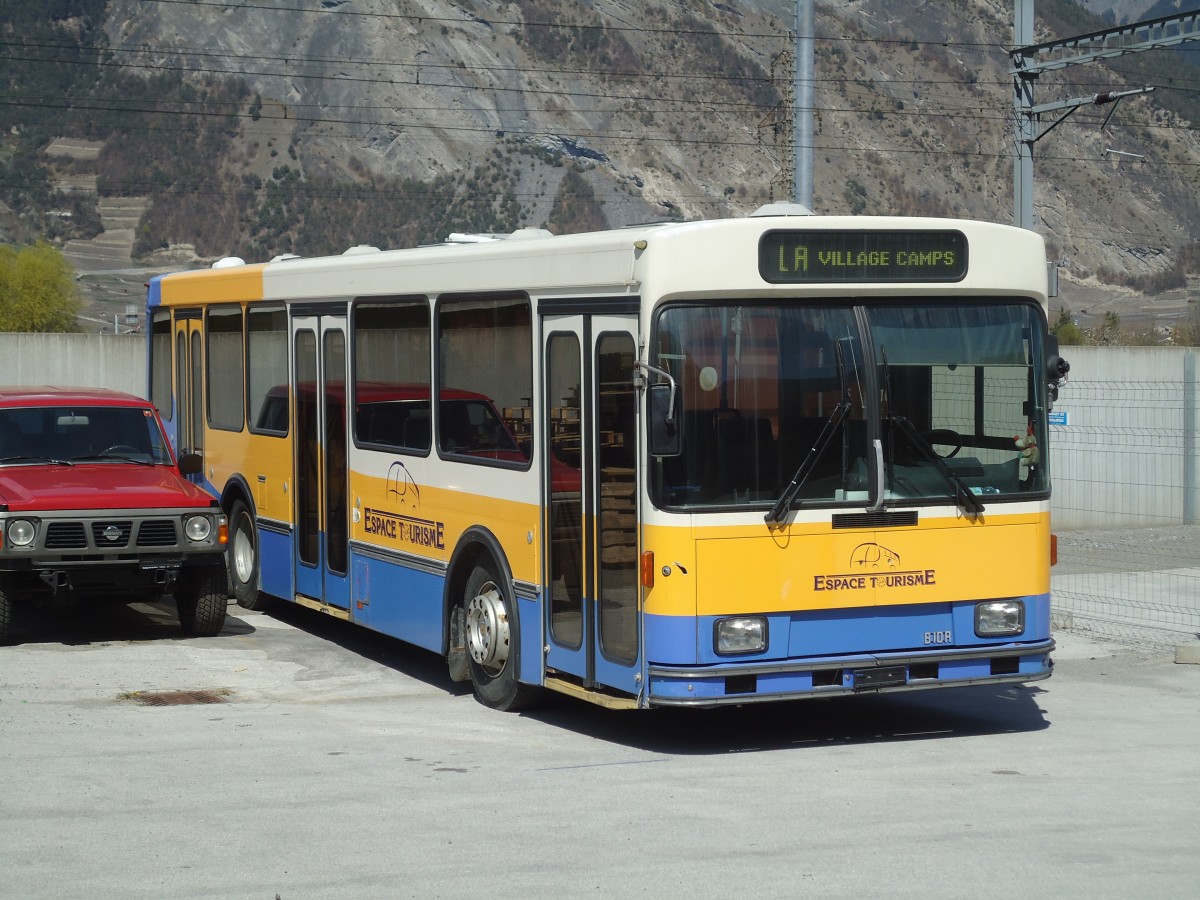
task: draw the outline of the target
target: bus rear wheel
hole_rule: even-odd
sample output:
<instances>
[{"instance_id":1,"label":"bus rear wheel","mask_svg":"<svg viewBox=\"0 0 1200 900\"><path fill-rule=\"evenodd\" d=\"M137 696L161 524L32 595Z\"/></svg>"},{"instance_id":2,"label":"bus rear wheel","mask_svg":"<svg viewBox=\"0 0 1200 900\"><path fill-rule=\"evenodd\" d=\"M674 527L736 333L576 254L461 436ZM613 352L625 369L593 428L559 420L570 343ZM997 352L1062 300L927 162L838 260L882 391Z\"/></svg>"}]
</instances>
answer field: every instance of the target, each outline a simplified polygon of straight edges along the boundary
<instances>
[{"instance_id":1,"label":"bus rear wheel","mask_svg":"<svg viewBox=\"0 0 1200 900\"><path fill-rule=\"evenodd\" d=\"M254 519L247 505L242 500L234 501L230 514L230 539L228 549L228 565L233 596L239 606L253 610L262 608L259 590L259 557Z\"/></svg>"},{"instance_id":2,"label":"bus rear wheel","mask_svg":"<svg viewBox=\"0 0 1200 900\"><path fill-rule=\"evenodd\" d=\"M463 598L465 639L470 677L478 700L486 706L503 711L515 711L529 704L534 689L518 681L520 650L519 633L515 604L491 569L486 566L477 566L468 578Z\"/></svg>"}]
</instances>

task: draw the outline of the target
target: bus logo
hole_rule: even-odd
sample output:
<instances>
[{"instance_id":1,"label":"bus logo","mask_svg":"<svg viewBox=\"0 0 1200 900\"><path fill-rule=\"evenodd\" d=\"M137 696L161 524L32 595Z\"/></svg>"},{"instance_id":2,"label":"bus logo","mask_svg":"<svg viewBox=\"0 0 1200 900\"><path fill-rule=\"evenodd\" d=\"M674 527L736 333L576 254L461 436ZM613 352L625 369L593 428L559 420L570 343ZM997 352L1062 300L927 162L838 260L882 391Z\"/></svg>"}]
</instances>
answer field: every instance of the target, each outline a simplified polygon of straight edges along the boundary
<instances>
[{"instance_id":1,"label":"bus logo","mask_svg":"<svg viewBox=\"0 0 1200 900\"><path fill-rule=\"evenodd\" d=\"M367 508L363 515L363 529L365 534L384 538L397 542L440 550L445 550L445 524L440 521L418 519L389 511Z\"/></svg>"},{"instance_id":2,"label":"bus logo","mask_svg":"<svg viewBox=\"0 0 1200 900\"><path fill-rule=\"evenodd\" d=\"M861 569L874 570L899 568L900 555L876 543L864 543L856 547L851 556L851 569Z\"/></svg>"},{"instance_id":3,"label":"bus logo","mask_svg":"<svg viewBox=\"0 0 1200 900\"><path fill-rule=\"evenodd\" d=\"M420 507L420 495L419 488L402 461L396 460L391 463L387 478L387 493L397 498L401 503L410 505L415 509Z\"/></svg>"},{"instance_id":4,"label":"bus logo","mask_svg":"<svg viewBox=\"0 0 1200 900\"><path fill-rule=\"evenodd\" d=\"M849 572L842 574L819 574L814 576L813 591L851 591L934 586L936 582L936 569L900 571L900 554L872 541L857 546L851 554Z\"/></svg>"}]
</instances>

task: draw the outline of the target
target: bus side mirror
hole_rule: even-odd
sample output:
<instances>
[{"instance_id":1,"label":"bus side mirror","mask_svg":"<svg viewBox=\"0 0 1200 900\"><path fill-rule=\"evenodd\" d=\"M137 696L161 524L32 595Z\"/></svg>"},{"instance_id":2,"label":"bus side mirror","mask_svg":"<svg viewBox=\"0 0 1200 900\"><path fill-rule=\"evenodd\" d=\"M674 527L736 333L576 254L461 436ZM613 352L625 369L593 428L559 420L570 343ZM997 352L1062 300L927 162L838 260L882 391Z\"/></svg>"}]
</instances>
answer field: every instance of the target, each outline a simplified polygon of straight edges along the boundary
<instances>
[{"instance_id":1,"label":"bus side mirror","mask_svg":"<svg viewBox=\"0 0 1200 900\"><path fill-rule=\"evenodd\" d=\"M182 475L187 476L201 473L203 468L201 455L197 453L189 452L180 455L178 461L179 470Z\"/></svg>"},{"instance_id":2,"label":"bus side mirror","mask_svg":"<svg viewBox=\"0 0 1200 900\"><path fill-rule=\"evenodd\" d=\"M1048 384L1050 402L1056 401L1062 383L1066 378L1070 370L1070 364L1064 359L1058 355L1059 349L1057 337L1050 335L1047 341L1046 370L1046 376Z\"/></svg>"},{"instance_id":3,"label":"bus side mirror","mask_svg":"<svg viewBox=\"0 0 1200 900\"><path fill-rule=\"evenodd\" d=\"M682 423L677 412L680 407L678 389L674 382L653 384L648 387L648 430L649 452L651 456L660 457L679 456L682 452Z\"/></svg>"}]
</instances>

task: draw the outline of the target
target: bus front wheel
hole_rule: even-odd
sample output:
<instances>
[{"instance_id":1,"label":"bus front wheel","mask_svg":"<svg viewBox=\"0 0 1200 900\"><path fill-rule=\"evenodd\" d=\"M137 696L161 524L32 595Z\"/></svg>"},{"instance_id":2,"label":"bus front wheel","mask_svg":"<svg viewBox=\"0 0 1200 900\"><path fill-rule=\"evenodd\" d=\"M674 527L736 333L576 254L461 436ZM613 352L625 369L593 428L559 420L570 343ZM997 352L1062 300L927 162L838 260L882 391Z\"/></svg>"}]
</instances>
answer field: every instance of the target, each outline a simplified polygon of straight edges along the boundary
<instances>
[{"instance_id":1,"label":"bus front wheel","mask_svg":"<svg viewBox=\"0 0 1200 900\"><path fill-rule=\"evenodd\" d=\"M259 577L259 557L254 520L247 505L239 499L232 506L230 517L230 539L228 549L228 563L232 592L238 605L246 609L252 610L261 608L260 594L258 589Z\"/></svg>"},{"instance_id":2,"label":"bus front wheel","mask_svg":"<svg viewBox=\"0 0 1200 900\"><path fill-rule=\"evenodd\" d=\"M486 566L477 566L468 578L464 594L464 626L469 672L477 699L485 705L501 711L514 711L528 704L533 688L518 681L520 646L515 604L491 569Z\"/></svg>"}]
</instances>

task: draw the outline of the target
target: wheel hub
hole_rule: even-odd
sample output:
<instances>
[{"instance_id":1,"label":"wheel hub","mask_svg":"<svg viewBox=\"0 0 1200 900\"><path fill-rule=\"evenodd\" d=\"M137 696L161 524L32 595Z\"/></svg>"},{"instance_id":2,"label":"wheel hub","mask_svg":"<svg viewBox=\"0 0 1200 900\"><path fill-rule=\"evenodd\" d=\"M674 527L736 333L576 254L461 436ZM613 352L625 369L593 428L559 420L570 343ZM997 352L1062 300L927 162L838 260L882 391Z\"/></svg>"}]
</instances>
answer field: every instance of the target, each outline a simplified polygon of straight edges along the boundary
<instances>
[{"instance_id":1,"label":"wheel hub","mask_svg":"<svg viewBox=\"0 0 1200 900\"><path fill-rule=\"evenodd\" d=\"M492 672L500 671L508 659L510 647L510 631L508 618L502 598L495 584L489 582L469 601L466 611L466 641L469 654L476 664Z\"/></svg>"},{"instance_id":2,"label":"wheel hub","mask_svg":"<svg viewBox=\"0 0 1200 900\"><path fill-rule=\"evenodd\" d=\"M254 561L254 550L253 543L249 535L241 529L237 529L234 539L234 553L233 553L235 573L240 583L245 584L249 583L253 573Z\"/></svg>"}]
</instances>

